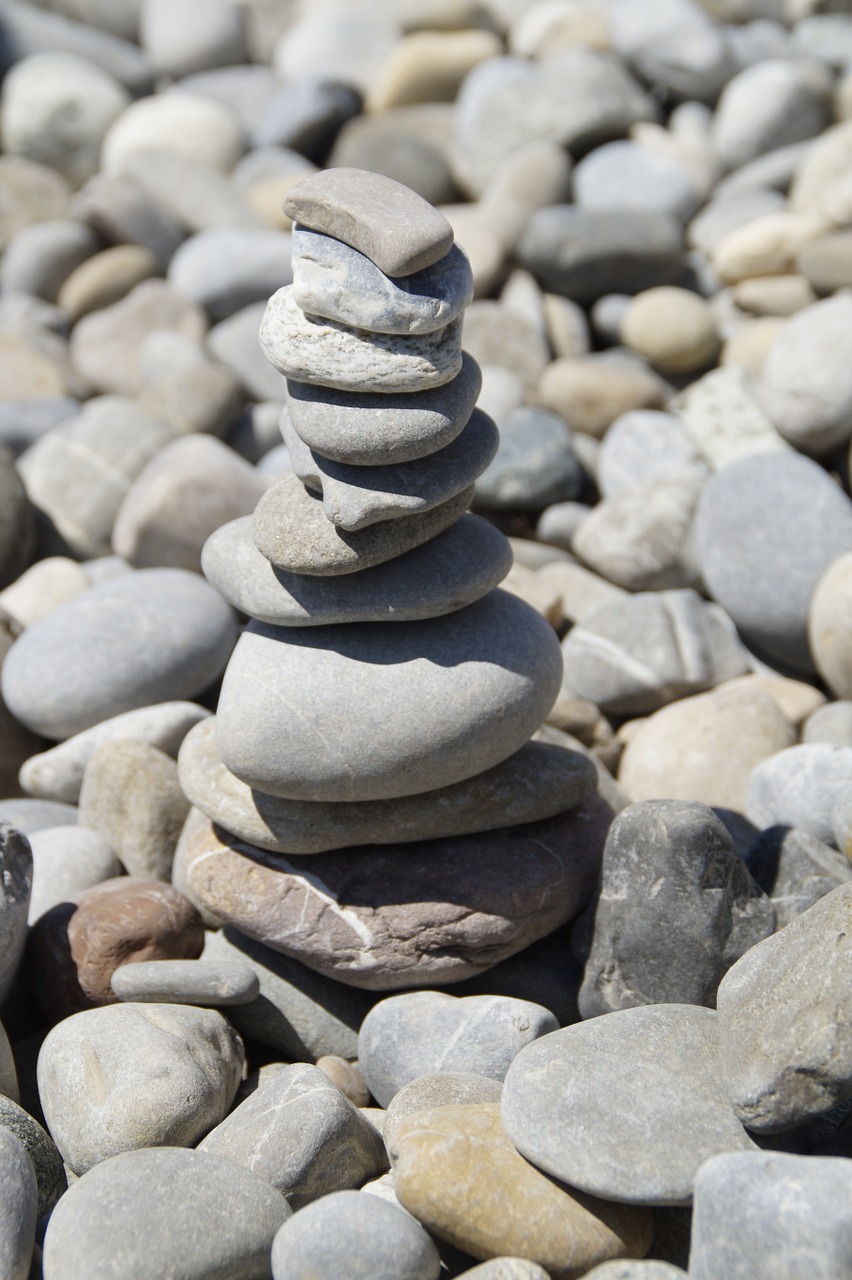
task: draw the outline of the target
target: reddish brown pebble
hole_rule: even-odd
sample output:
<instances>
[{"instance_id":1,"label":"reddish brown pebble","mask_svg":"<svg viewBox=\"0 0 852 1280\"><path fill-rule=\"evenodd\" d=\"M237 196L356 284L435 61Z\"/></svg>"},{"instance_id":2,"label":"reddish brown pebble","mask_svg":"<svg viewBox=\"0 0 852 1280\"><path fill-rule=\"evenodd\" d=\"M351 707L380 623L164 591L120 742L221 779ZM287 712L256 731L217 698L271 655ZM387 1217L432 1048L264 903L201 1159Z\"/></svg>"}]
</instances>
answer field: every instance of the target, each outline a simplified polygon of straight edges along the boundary
<instances>
[{"instance_id":1,"label":"reddish brown pebble","mask_svg":"<svg viewBox=\"0 0 852 1280\"><path fill-rule=\"evenodd\" d=\"M357 1064L337 1055L324 1055L317 1060L316 1065L326 1076L355 1106L364 1107L370 1103L370 1095Z\"/></svg>"}]
</instances>

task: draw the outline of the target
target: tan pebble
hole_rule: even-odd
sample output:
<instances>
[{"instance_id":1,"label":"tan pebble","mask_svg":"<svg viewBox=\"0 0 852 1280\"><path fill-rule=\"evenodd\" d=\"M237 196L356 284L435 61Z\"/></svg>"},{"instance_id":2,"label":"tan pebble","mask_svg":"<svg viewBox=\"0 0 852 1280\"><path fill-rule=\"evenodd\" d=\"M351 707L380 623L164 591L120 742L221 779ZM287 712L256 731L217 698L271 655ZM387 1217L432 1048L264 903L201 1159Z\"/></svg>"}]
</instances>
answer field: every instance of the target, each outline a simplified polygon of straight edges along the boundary
<instances>
[{"instance_id":1,"label":"tan pebble","mask_svg":"<svg viewBox=\"0 0 852 1280\"><path fill-rule=\"evenodd\" d=\"M586 354L590 347L590 337L588 321L582 308L571 300L557 295L544 294L542 304L548 339L556 357L578 357Z\"/></svg>"},{"instance_id":2,"label":"tan pebble","mask_svg":"<svg viewBox=\"0 0 852 1280\"><path fill-rule=\"evenodd\" d=\"M826 697L821 691L805 681L798 680L778 675L759 673L750 673L725 682L724 687L728 689L758 689L768 694L776 703L782 712L796 727L800 727L810 714L826 703Z\"/></svg>"},{"instance_id":3,"label":"tan pebble","mask_svg":"<svg viewBox=\"0 0 852 1280\"><path fill-rule=\"evenodd\" d=\"M370 1094L356 1062L351 1062L337 1055L325 1055L317 1059L316 1065L337 1088L357 1107L364 1108L370 1104Z\"/></svg>"},{"instance_id":4,"label":"tan pebble","mask_svg":"<svg viewBox=\"0 0 852 1280\"><path fill-rule=\"evenodd\" d=\"M494 32L478 29L459 31L418 31L405 36L399 41L366 95L365 110L376 111L411 103L453 101L464 78L474 66L503 53L502 41Z\"/></svg>"},{"instance_id":5,"label":"tan pebble","mask_svg":"<svg viewBox=\"0 0 852 1280\"><path fill-rule=\"evenodd\" d=\"M88 313L110 305L122 299L140 282L160 273L158 258L151 250L141 245L117 245L97 254L80 265L67 277L60 290L57 300L59 306L68 312L72 324Z\"/></svg>"},{"instance_id":6,"label":"tan pebble","mask_svg":"<svg viewBox=\"0 0 852 1280\"><path fill-rule=\"evenodd\" d=\"M664 402L663 387L653 375L627 365L593 357L577 358L560 358L552 362L543 373L539 386L539 396L542 404L561 414L572 429L600 438L616 418L633 409L662 407Z\"/></svg>"},{"instance_id":7,"label":"tan pebble","mask_svg":"<svg viewBox=\"0 0 852 1280\"><path fill-rule=\"evenodd\" d=\"M509 52L522 57L541 59L578 46L606 52L611 49L611 33L605 10L599 4L585 0L550 0L521 9L509 32Z\"/></svg>"},{"instance_id":8,"label":"tan pebble","mask_svg":"<svg viewBox=\"0 0 852 1280\"><path fill-rule=\"evenodd\" d=\"M564 622L559 594L540 580L537 573L531 569L515 564L501 583L501 588L515 595L527 603L556 628Z\"/></svg>"},{"instance_id":9,"label":"tan pebble","mask_svg":"<svg viewBox=\"0 0 852 1280\"><path fill-rule=\"evenodd\" d=\"M664 286L644 291L632 299L626 309L621 328L623 342L665 373L685 373L696 372L711 364L716 358L720 346L712 311L704 299L686 289Z\"/></svg>"},{"instance_id":10,"label":"tan pebble","mask_svg":"<svg viewBox=\"0 0 852 1280\"><path fill-rule=\"evenodd\" d=\"M282 210L282 203L286 194L305 176L302 171L293 173L281 174L253 183L244 189L243 194L246 202L263 220L271 229L290 231L292 227L292 220Z\"/></svg>"},{"instance_id":11,"label":"tan pebble","mask_svg":"<svg viewBox=\"0 0 852 1280\"><path fill-rule=\"evenodd\" d=\"M506 273L507 252L484 209L478 204L441 205L440 211L451 224L456 241L468 256L474 281L475 297L483 297L495 291Z\"/></svg>"},{"instance_id":12,"label":"tan pebble","mask_svg":"<svg viewBox=\"0 0 852 1280\"><path fill-rule=\"evenodd\" d=\"M760 317L744 324L724 343L719 362L721 366L736 366L755 376L760 374L769 351L784 326L785 320L779 317Z\"/></svg>"},{"instance_id":13,"label":"tan pebble","mask_svg":"<svg viewBox=\"0 0 852 1280\"><path fill-rule=\"evenodd\" d=\"M794 269L797 257L804 247L827 229L826 219L811 213L798 213L787 209L755 219L724 236L714 248L711 260L723 283L732 284L754 276L771 276L787 273Z\"/></svg>"},{"instance_id":14,"label":"tan pebble","mask_svg":"<svg viewBox=\"0 0 852 1280\"><path fill-rule=\"evenodd\" d=\"M794 314L817 301L817 296L808 280L801 274L784 274L786 275L760 277L743 280L735 285L733 291L733 300L738 307L757 316L784 317Z\"/></svg>"},{"instance_id":15,"label":"tan pebble","mask_svg":"<svg viewBox=\"0 0 852 1280\"><path fill-rule=\"evenodd\" d=\"M498 167L482 188L479 207L508 253L512 252L530 216L539 208L567 202L570 197L571 159L565 149L554 142L537 139L509 155Z\"/></svg>"}]
</instances>

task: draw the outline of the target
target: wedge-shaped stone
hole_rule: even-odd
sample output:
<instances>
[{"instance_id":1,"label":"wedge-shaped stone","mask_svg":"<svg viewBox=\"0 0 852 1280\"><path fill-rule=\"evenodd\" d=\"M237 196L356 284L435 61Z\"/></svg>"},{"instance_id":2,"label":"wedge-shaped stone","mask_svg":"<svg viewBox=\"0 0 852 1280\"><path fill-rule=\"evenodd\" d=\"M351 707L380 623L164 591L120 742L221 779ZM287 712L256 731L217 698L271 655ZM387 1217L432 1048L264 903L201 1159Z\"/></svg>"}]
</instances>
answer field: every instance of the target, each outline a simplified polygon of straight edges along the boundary
<instances>
[{"instance_id":1,"label":"wedge-shaped stone","mask_svg":"<svg viewBox=\"0 0 852 1280\"><path fill-rule=\"evenodd\" d=\"M353 393L287 379L288 400L286 414L304 442L328 459L355 465L389 465L423 457L442 448L456 438L470 417L482 386L482 375L478 363L468 354L463 352L461 370L452 380L438 387L411 394L380 394L369 390Z\"/></svg>"},{"instance_id":2,"label":"wedge-shaped stone","mask_svg":"<svg viewBox=\"0 0 852 1280\"><path fill-rule=\"evenodd\" d=\"M293 286L285 286L270 297L260 329L260 346L270 363L288 378L354 392L367 391L383 393L416 392L442 385L455 377L461 369L461 318L431 333L409 336L392 335L355 330L334 321L308 316L298 306L293 296Z\"/></svg>"},{"instance_id":3,"label":"wedge-shaped stone","mask_svg":"<svg viewBox=\"0 0 852 1280\"><path fill-rule=\"evenodd\" d=\"M283 422L283 436L289 451L292 468L309 490L321 494L324 514L337 527L353 532L381 521L430 510L451 498L471 484L486 470L497 452L498 433L491 417L476 409L471 418L456 440L430 456L409 462L379 467L352 466L326 459L311 450L300 438L290 423Z\"/></svg>"},{"instance_id":4,"label":"wedge-shaped stone","mask_svg":"<svg viewBox=\"0 0 852 1280\"><path fill-rule=\"evenodd\" d=\"M304 312L373 332L409 335L433 332L456 318L473 299L473 279L469 262L463 251L455 244L438 263L406 277L395 279L385 274L366 256L336 239L298 227L293 234L293 280L295 300Z\"/></svg>"},{"instance_id":5,"label":"wedge-shaped stone","mask_svg":"<svg viewBox=\"0 0 852 1280\"><path fill-rule=\"evenodd\" d=\"M201 564L208 581L238 610L257 620L280 626L310 626L369 621L402 622L440 616L470 604L496 586L511 569L512 555L508 541L494 526L468 513L434 538L395 558L354 574L322 576L292 573L275 567L256 547L252 537L252 517L245 517L222 526L205 544Z\"/></svg>"},{"instance_id":6,"label":"wedge-shaped stone","mask_svg":"<svg viewBox=\"0 0 852 1280\"><path fill-rule=\"evenodd\" d=\"M391 1150L395 1173L394 1187L400 1202L427 1230L479 1260L504 1255L528 1258L541 1264L553 1280L572 1280L607 1259L644 1256L650 1246L654 1227L649 1209L609 1203L559 1185L544 1175L517 1152L502 1127L499 1102L441 1107L409 1116L398 1127Z\"/></svg>"},{"instance_id":7,"label":"wedge-shaped stone","mask_svg":"<svg viewBox=\"0 0 852 1280\"><path fill-rule=\"evenodd\" d=\"M336 982L379 991L456 982L478 975L548 934L581 911L591 896L611 811L597 796L591 801L553 819L498 831L421 842L404 848L363 846L300 858L269 854L201 821L183 841L182 866L188 893L230 926Z\"/></svg>"},{"instance_id":8,"label":"wedge-shaped stone","mask_svg":"<svg viewBox=\"0 0 852 1280\"><path fill-rule=\"evenodd\" d=\"M275 484L259 502L253 517L253 536L257 549L275 566L291 573L322 576L349 574L381 564L427 542L456 522L464 513L473 497L474 486L470 485L452 498L431 510L377 523L357 531L340 530L326 518L321 500L309 494L298 477L291 473Z\"/></svg>"},{"instance_id":9,"label":"wedge-shaped stone","mask_svg":"<svg viewBox=\"0 0 852 1280\"><path fill-rule=\"evenodd\" d=\"M341 628L283 629L252 622L241 636L223 680L217 719L217 742L224 764L248 785L269 793L302 800L379 800L437 789L483 772L515 753L541 724L557 696L561 675L561 651L554 631L529 605L499 589L454 615L390 627L370 622Z\"/></svg>"},{"instance_id":10,"label":"wedge-shaped stone","mask_svg":"<svg viewBox=\"0 0 852 1280\"><path fill-rule=\"evenodd\" d=\"M373 261L381 271L390 276L407 276L439 261L453 244L453 230L446 218L416 192L382 174L346 167L325 169L303 180L287 192L282 205L284 212L293 222L334 237L353 247Z\"/></svg>"},{"instance_id":11,"label":"wedge-shaped stone","mask_svg":"<svg viewBox=\"0 0 852 1280\"><path fill-rule=\"evenodd\" d=\"M507 760L469 780L422 794L390 800L322 803L284 799L253 790L224 767L215 743L215 723L207 720L185 740L178 763L182 789L192 803L217 824L238 837L271 852L304 855L365 843L396 844L479 832L548 818L574 807L588 799L596 786L594 765L580 753L543 743L529 742Z\"/></svg>"}]
</instances>

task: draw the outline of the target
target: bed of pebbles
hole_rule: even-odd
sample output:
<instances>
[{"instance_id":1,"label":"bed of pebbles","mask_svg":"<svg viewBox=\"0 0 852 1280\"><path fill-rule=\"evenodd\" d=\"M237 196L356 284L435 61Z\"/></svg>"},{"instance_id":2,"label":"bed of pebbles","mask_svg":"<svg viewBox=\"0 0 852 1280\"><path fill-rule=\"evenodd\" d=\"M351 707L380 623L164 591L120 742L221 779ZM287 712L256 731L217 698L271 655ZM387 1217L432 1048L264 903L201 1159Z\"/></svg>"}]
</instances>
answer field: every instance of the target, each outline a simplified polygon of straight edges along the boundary
<instances>
[{"instance_id":1,"label":"bed of pebbles","mask_svg":"<svg viewBox=\"0 0 852 1280\"><path fill-rule=\"evenodd\" d=\"M575 1280L849 1280L852 1269L852 18L842 0L105 0L0 0L0 1271L1 1280Z\"/></svg>"}]
</instances>

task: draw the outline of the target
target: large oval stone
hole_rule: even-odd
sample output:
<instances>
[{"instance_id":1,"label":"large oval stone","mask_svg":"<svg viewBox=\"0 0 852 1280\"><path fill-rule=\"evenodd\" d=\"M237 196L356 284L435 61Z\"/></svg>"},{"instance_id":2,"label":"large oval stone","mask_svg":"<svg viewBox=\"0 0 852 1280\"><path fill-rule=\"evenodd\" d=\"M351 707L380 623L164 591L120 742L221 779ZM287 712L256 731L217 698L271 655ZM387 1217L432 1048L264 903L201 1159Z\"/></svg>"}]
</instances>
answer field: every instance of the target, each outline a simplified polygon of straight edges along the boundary
<instances>
[{"instance_id":1,"label":"large oval stone","mask_svg":"<svg viewBox=\"0 0 852 1280\"><path fill-rule=\"evenodd\" d=\"M280 629L252 622L239 641L224 678L217 719L217 741L224 764L248 785L272 794L304 800L375 800L433 790L485 771L516 751L541 724L558 694L562 673L561 649L552 627L520 599L498 590L453 615L389 627L372 622L344 628Z\"/></svg>"}]
</instances>

